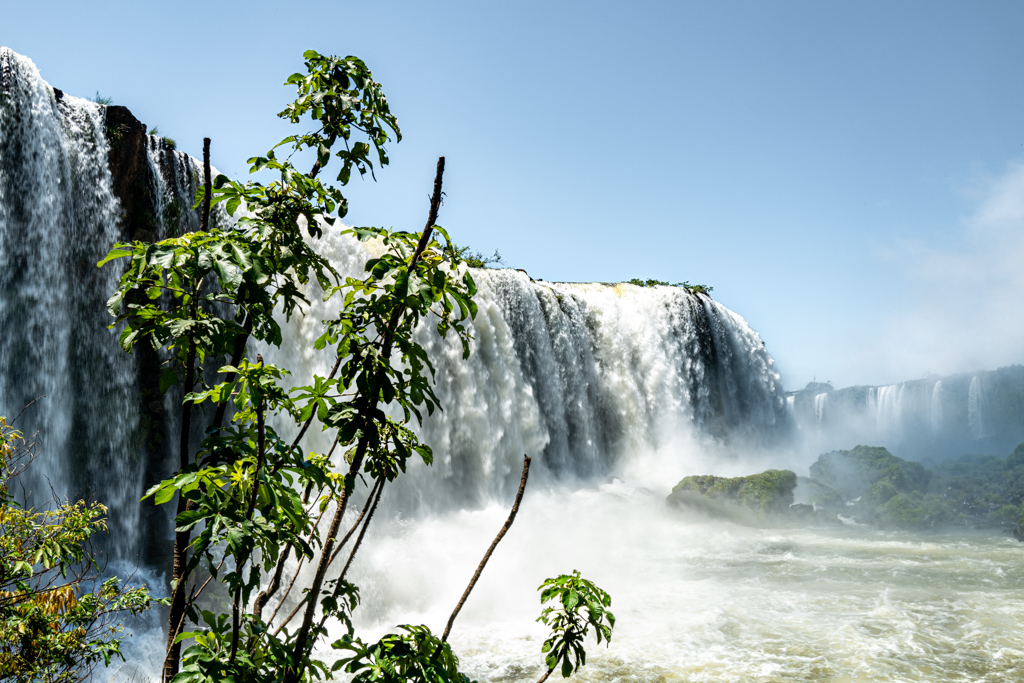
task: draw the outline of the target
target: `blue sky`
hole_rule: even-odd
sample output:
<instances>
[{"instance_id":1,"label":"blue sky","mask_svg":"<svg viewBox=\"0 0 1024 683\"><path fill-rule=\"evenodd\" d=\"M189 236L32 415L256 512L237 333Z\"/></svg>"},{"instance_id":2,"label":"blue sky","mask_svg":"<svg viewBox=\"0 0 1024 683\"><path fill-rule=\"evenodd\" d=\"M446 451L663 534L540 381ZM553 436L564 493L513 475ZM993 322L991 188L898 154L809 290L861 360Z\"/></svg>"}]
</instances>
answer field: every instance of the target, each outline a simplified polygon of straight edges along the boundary
<instances>
[{"instance_id":1,"label":"blue sky","mask_svg":"<svg viewBox=\"0 0 1024 683\"><path fill-rule=\"evenodd\" d=\"M513 2L259 2L233 3L39 2L4 7L0 43L32 58L50 84L79 96L108 95L198 157L204 135L213 138L213 160L220 170L240 178L247 157L263 152L289 131L274 115L290 97L283 79L301 68L304 49L361 56L383 84L404 135L376 183L353 181L350 222L418 229L423 224L436 156L448 157L441 222L459 242L485 252L499 249L508 264L547 280L614 281L638 277L712 284L715 297L744 316L762 334L790 389L816 378L840 385L893 382L923 375L983 369L1024 361L1024 39L1024 4L1017 2Z\"/></svg>"}]
</instances>

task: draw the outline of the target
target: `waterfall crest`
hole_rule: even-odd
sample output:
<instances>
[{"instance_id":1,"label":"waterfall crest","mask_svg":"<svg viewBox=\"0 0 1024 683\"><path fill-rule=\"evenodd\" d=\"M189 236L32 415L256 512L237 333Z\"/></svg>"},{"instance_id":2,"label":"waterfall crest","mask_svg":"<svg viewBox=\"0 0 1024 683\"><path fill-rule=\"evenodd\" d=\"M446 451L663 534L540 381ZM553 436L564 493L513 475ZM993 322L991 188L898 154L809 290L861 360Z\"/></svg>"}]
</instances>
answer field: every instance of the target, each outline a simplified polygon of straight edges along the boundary
<instances>
[{"instance_id":1,"label":"waterfall crest","mask_svg":"<svg viewBox=\"0 0 1024 683\"><path fill-rule=\"evenodd\" d=\"M774 444L786 438L792 426L779 375L759 336L738 315L708 297L672 287L538 282L519 270L476 269L478 315L469 327L473 336L471 358L463 361L461 347L454 339L441 340L427 319L416 334L437 369L435 390L444 410L424 419L420 437L434 449L435 462L429 473L415 471L392 487L400 509L479 506L496 499L507 499L515 490L524 454L536 456L533 480L569 481L616 475L655 453L685 465L696 439L741 446ZM291 367L298 383L315 373L327 375L334 360L328 353L313 353L313 340L320 334L314 322L336 314L311 290L312 308L306 316L284 321L285 341L281 348L261 350L268 361ZM352 275L360 274L368 254L356 240L325 237L326 254ZM311 434L304 445L310 450L325 452L331 445L325 438Z\"/></svg>"}]
</instances>

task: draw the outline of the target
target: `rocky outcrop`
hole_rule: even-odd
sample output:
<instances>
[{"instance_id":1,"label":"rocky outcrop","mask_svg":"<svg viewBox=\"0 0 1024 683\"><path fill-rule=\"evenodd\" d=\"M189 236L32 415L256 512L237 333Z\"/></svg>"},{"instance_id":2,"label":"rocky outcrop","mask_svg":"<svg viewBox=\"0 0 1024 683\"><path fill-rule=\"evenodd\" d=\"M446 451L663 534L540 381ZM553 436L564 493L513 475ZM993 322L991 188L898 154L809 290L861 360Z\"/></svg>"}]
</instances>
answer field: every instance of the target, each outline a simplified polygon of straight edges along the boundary
<instances>
[{"instance_id":1,"label":"rocky outcrop","mask_svg":"<svg viewBox=\"0 0 1024 683\"><path fill-rule=\"evenodd\" d=\"M729 478L710 475L689 476L680 481L673 489L667 500L670 505L698 510L718 516L734 519L764 520L785 515L793 503L793 494L797 481L796 473L786 470L769 470L758 474L742 477Z\"/></svg>"}]
</instances>

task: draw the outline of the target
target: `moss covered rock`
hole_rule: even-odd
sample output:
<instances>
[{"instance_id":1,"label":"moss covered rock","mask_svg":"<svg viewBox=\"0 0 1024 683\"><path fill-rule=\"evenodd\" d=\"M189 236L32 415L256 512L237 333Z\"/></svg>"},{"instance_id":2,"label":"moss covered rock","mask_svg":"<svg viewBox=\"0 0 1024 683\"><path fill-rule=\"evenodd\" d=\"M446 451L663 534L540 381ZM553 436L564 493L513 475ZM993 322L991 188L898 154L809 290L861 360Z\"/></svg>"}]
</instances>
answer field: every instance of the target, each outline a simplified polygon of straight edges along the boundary
<instances>
[{"instance_id":1,"label":"moss covered rock","mask_svg":"<svg viewBox=\"0 0 1024 683\"><path fill-rule=\"evenodd\" d=\"M759 518L786 513L793 502L793 492L797 483L796 474L788 470L769 470L758 474L742 477L727 478L710 475L701 475L686 477L677 484L668 498L669 504L696 508L729 516L730 511L741 511Z\"/></svg>"},{"instance_id":2,"label":"moss covered rock","mask_svg":"<svg viewBox=\"0 0 1024 683\"><path fill-rule=\"evenodd\" d=\"M851 450L835 451L821 455L810 468L810 478L838 492L849 502L870 493L877 500L884 502L897 493L904 493L926 490L932 475L922 464L901 459L882 447L858 446ZM881 481L882 485L875 487Z\"/></svg>"}]
</instances>

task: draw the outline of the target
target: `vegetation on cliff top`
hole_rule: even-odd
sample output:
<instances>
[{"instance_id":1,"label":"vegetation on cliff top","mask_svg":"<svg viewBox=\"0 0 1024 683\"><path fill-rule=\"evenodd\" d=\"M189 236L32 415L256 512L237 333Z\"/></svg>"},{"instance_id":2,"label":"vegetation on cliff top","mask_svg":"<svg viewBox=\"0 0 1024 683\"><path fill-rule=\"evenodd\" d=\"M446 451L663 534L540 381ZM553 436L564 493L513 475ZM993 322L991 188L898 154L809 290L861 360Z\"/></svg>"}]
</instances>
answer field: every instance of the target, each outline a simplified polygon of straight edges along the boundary
<instances>
[{"instance_id":1,"label":"vegetation on cliff top","mask_svg":"<svg viewBox=\"0 0 1024 683\"><path fill-rule=\"evenodd\" d=\"M692 294L702 294L710 296L710 294L713 290L712 286L700 284L690 284L688 280L681 283L671 283L654 279L647 279L634 278L625 282L640 287L650 287L661 286L678 287L683 289Z\"/></svg>"}]
</instances>

